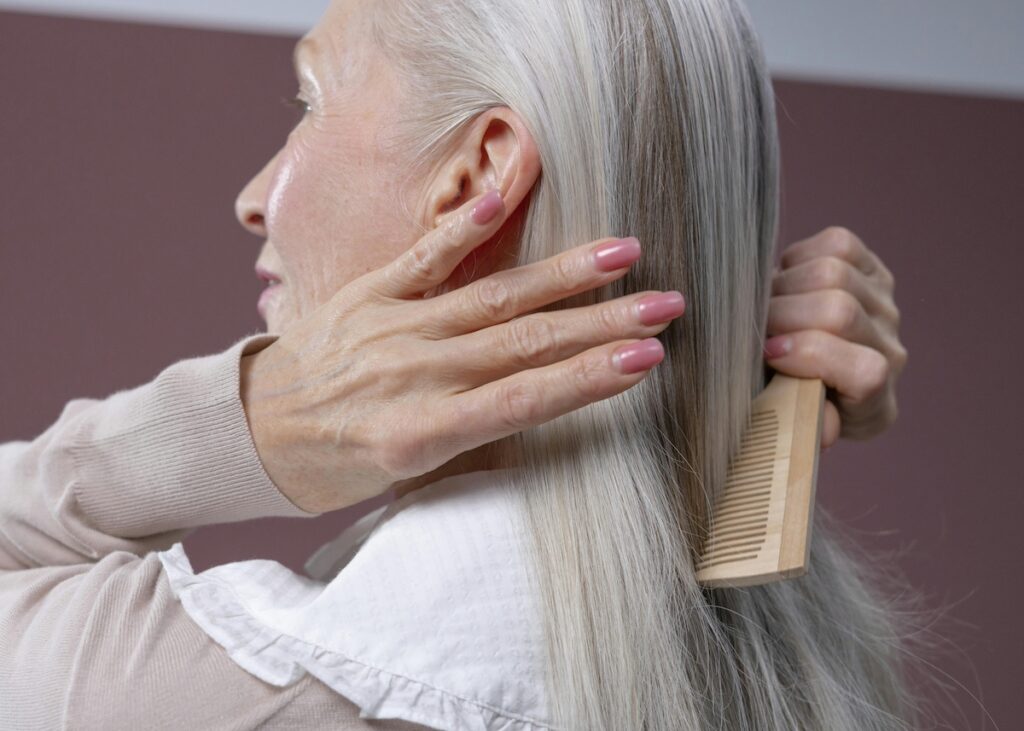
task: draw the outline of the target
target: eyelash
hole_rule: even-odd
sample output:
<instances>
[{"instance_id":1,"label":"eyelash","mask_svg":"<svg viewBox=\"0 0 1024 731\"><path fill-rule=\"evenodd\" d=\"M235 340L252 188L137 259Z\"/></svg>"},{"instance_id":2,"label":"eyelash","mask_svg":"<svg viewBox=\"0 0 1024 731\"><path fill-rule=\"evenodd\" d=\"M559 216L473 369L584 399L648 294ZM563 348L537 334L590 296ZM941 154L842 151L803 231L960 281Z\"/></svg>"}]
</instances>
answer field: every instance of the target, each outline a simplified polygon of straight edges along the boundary
<instances>
[{"instance_id":1,"label":"eyelash","mask_svg":"<svg viewBox=\"0 0 1024 731\"><path fill-rule=\"evenodd\" d=\"M299 109L303 114L303 116L311 110L309 103L297 96L292 98L284 97L280 98L283 105Z\"/></svg>"}]
</instances>

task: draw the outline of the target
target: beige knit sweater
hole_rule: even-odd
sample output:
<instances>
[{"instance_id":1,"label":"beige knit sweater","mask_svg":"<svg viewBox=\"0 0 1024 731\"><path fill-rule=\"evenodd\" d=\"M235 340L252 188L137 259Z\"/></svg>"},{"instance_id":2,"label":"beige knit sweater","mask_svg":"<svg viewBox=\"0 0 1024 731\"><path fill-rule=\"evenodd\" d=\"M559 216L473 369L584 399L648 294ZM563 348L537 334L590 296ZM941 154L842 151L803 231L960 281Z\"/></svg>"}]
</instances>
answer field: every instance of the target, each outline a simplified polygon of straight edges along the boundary
<instances>
[{"instance_id":1,"label":"beige knit sweater","mask_svg":"<svg viewBox=\"0 0 1024 731\"><path fill-rule=\"evenodd\" d=\"M244 337L222 353L179 361L162 371L152 382L102 398L70 400L57 421L35 440L0 444L0 730L49 729L371 729L406 730L426 728L402 721L360 720L356 706L308 674L289 688L271 686L244 671L190 619L172 593L155 552L166 549L197 527L272 516L315 517L291 503L268 478L254 447L239 394L239 358L274 342L275 335L257 334Z\"/></svg>"}]
</instances>

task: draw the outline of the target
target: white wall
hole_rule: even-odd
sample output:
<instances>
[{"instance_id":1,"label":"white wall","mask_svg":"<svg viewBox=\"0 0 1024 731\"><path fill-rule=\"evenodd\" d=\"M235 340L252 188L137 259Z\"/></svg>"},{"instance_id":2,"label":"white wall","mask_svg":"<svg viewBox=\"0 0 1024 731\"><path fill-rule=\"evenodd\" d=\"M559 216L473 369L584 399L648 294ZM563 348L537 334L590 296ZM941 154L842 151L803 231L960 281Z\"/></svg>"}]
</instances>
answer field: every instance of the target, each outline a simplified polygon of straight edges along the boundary
<instances>
[{"instance_id":1,"label":"white wall","mask_svg":"<svg viewBox=\"0 0 1024 731\"><path fill-rule=\"evenodd\" d=\"M762 37L773 73L783 77L1024 98L1024 0L746 0ZM0 0L0 9L263 32L299 36L319 18L329 0Z\"/></svg>"},{"instance_id":2,"label":"white wall","mask_svg":"<svg viewBox=\"0 0 1024 731\"><path fill-rule=\"evenodd\" d=\"M957 91L1024 98L1024 0L746 0L764 44L773 73L783 76L888 86Z\"/></svg>"},{"instance_id":3,"label":"white wall","mask_svg":"<svg viewBox=\"0 0 1024 731\"><path fill-rule=\"evenodd\" d=\"M318 19L329 0L0 0L0 10L12 10L70 16L128 20L173 25L180 25L251 31L298 36L306 32Z\"/></svg>"}]
</instances>

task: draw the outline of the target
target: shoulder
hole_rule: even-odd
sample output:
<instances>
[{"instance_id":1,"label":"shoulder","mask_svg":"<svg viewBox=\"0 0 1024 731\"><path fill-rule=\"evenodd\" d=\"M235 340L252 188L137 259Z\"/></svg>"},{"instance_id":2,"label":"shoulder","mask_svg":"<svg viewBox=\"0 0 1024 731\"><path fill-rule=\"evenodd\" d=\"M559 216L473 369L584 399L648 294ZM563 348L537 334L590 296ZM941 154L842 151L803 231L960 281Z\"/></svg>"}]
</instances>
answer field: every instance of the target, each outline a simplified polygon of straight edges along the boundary
<instances>
[{"instance_id":1,"label":"shoulder","mask_svg":"<svg viewBox=\"0 0 1024 731\"><path fill-rule=\"evenodd\" d=\"M515 491L499 476L468 473L440 481L395 501L357 541L344 534L316 554L306 565L315 579L299 575L273 561L244 561L194 574L183 551L161 552L174 591L197 626L227 650L226 656L260 680L283 688L311 675L358 706L367 718L400 718L438 728L468 728L532 731L548 728L544 684L543 642Z\"/></svg>"},{"instance_id":2,"label":"shoulder","mask_svg":"<svg viewBox=\"0 0 1024 731\"><path fill-rule=\"evenodd\" d=\"M393 729L397 731L419 728L411 724L367 726L356 706L310 675L287 687L272 686L245 671L189 617L173 593L156 553L139 560L126 557L108 575L101 593L81 627L81 640L72 670L65 721L69 728L139 729L235 729L272 728Z\"/></svg>"}]
</instances>

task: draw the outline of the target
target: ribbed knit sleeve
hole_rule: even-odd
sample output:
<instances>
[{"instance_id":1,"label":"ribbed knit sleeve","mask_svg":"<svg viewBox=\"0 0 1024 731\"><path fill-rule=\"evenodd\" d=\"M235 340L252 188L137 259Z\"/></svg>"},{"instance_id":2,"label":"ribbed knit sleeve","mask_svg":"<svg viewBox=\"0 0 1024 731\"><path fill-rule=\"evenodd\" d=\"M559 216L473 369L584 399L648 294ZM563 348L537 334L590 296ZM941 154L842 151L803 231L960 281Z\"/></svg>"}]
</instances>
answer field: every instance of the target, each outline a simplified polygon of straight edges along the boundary
<instances>
[{"instance_id":1,"label":"ribbed knit sleeve","mask_svg":"<svg viewBox=\"0 0 1024 731\"><path fill-rule=\"evenodd\" d=\"M62 729L190 729L217 730L327 728L351 731L412 731L421 727L397 721L368 723L359 717L359 708L311 675L288 687L273 686L244 671L192 621L174 594L155 550L168 548L194 527L270 516L313 517L287 500L266 475L253 444L239 393L239 357L269 345L275 337L261 334L244 337L222 353L178 361L147 384L103 398L69 401L56 422L35 440L0 444L0 728L27 731Z\"/></svg>"},{"instance_id":2,"label":"ribbed knit sleeve","mask_svg":"<svg viewBox=\"0 0 1024 731\"><path fill-rule=\"evenodd\" d=\"M245 671L190 618L174 594L156 552L143 557L114 551L95 563L0 572L0 729L23 731L139 731L181 730L224 731L327 729L338 731L421 731L425 727L397 720L363 720L356 705L310 674L286 687L271 685Z\"/></svg>"},{"instance_id":3,"label":"ribbed knit sleeve","mask_svg":"<svg viewBox=\"0 0 1024 731\"><path fill-rule=\"evenodd\" d=\"M181 360L162 370L152 382L100 399L75 399L66 405L57 421L35 440L0 444L0 569L16 569L96 561L114 550L139 554L167 548L198 526L267 517L316 517L292 503L271 481L262 465L251 436L239 390L240 357L272 344L276 336L256 333L243 338L221 353Z\"/></svg>"}]
</instances>

